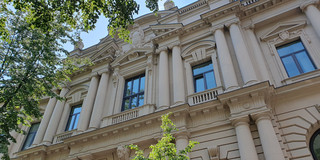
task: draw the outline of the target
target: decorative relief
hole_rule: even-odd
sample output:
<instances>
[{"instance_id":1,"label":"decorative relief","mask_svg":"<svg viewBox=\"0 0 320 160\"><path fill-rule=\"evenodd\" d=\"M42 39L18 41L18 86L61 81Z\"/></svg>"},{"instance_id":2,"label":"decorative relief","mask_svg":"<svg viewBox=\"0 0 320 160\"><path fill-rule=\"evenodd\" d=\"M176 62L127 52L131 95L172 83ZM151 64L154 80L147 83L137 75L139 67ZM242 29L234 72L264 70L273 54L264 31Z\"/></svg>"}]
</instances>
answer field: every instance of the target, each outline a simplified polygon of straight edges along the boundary
<instances>
[{"instance_id":1,"label":"decorative relief","mask_svg":"<svg viewBox=\"0 0 320 160\"><path fill-rule=\"evenodd\" d=\"M219 148L220 147L214 146L207 148L208 149L208 153L210 157L210 160L219 160L220 151Z\"/></svg>"},{"instance_id":2,"label":"decorative relief","mask_svg":"<svg viewBox=\"0 0 320 160\"><path fill-rule=\"evenodd\" d=\"M144 42L144 33L142 29L141 28L140 26L138 29L138 30L133 31L130 35L130 37L132 40L132 47L139 48L141 48Z\"/></svg>"},{"instance_id":3,"label":"decorative relief","mask_svg":"<svg viewBox=\"0 0 320 160\"><path fill-rule=\"evenodd\" d=\"M118 146L117 149L117 155L119 160L129 160L129 149L123 146Z\"/></svg>"},{"instance_id":4,"label":"decorative relief","mask_svg":"<svg viewBox=\"0 0 320 160\"><path fill-rule=\"evenodd\" d=\"M201 60L206 58L206 52L205 48L203 48L195 50L192 54L193 60L196 61Z\"/></svg>"},{"instance_id":5,"label":"decorative relief","mask_svg":"<svg viewBox=\"0 0 320 160\"><path fill-rule=\"evenodd\" d=\"M119 67L116 67L114 70L112 77L112 81L114 86L115 87L118 81L120 74L119 73L119 69L120 71Z\"/></svg>"},{"instance_id":6,"label":"decorative relief","mask_svg":"<svg viewBox=\"0 0 320 160\"><path fill-rule=\"evenodd\" d=\"M130 61L135 59L139 57L139 53L138 52L134 52L128 55L128 60Z\"/></svg>"},{"instance_id":7,"label":"decorative relief","mask_svg":"<svg viewBox=\"0 0 320 160\"><path fill-rule=\"evenodd\" d=\"M288 31L284 31L279 34L280 39L285 40L287 40L290 36Z\"/></svg>"}]
</instances>

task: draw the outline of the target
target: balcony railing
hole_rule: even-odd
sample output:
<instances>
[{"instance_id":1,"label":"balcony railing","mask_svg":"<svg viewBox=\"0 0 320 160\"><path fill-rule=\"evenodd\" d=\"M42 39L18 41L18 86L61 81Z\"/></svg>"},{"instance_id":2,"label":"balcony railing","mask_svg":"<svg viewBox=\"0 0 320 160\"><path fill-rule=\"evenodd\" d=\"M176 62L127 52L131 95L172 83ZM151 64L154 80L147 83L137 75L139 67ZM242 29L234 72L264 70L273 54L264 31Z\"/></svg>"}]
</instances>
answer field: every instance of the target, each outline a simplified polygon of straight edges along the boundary
<instances>
[{"instance_id":1,"label":"balcony railing","mask_svg":"<svg viewBox=\"0 0 320 160\"><path fill-rule=\"evenodd\" d=\"M111 125L123 122L136 118L140 116L146 115L154 112L155 110L155 105L145 104L145 105L132 109L121 112L114 115L113 115L103 118L102 123L103 128L105 126Z\"/></svg>"},{"instance_id":2,"label":"balcony railing","mask_svg":"<svg viewBox=\"0 0 320 160\"><path fill-rule=\"evenodd\" d=\"M73 130L69 131L56 135L54 139L54 142L57 143L63 142L63 140L68 138L72 136L72 134L77 130Z\"/></svg>"},{"instance_id":3,"label":"balcony railing","mask_svg":"<svg viewBox=\"0 0 320 160\"><path fill-rule=\"evenodd\" d=\"M123 114L117 115L119 116L112 117L112 124L120 123L131 119L136 118L139 116L139 110L133 110L131 111Z\"/></svg>"},{"instance_id":4,"label":"balcony railing","mask_svg":"<svg viewBox=\"0 0 320 160\"><path fill-rule=\"evenodd\" d=\"M242 0L241 3L243 6L246 6L254 3L260 1L258 0Z\"/></svg>"},{"instance_id":5,"label":"balcony railing","mask_svg":"<svg viewBox=\"0 0 320 160\"><path fill-rule=\"evenodd\" d=\"M215 100L216 99L218 94L223 92L221 87L216 87L218 88L215 88L203 91L204 92L195 93L191 95L188 96L188 102L190 106L194 105L207 102L213 100Z\"/></svg>"}]
</instances>

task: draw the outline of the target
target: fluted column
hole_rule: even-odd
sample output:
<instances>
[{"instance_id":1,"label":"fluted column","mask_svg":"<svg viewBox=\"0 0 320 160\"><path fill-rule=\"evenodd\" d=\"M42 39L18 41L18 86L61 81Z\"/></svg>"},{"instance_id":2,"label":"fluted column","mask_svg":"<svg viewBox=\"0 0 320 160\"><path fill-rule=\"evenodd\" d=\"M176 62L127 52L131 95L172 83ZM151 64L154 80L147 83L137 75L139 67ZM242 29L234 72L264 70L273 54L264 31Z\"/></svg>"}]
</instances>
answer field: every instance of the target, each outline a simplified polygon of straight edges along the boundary
<instances>
[{"instance_id":1,"label":"fluted column","mask_svg":"<svg viewBox=\"0 0 320 160\"><path fill-rule=\"evenodd\" d=\"M170 105L170 100L169 93L170 95L169 88L169 74L168 53L167 49L162 49L160 53L159 66L159 79L158 84L159 84L158 88L159 106L160 109L164 109L169 107Z\"/></svg>"},{"instance_id":2,"label":"fluted column","mask_svg":"<svg viewBox=\"0 0 320 160\"><path fill-rule=\"evenodd\" d=\"M86 131L88 128L92 111L97 91L99 79L98 80L98 75L97 73L93 73L90 83L87 95L82 106L82 109L80 115L78 126L78 131L83 132L81 131Z\"/></svg>"},{"instance_id":3,"label":"fluted column","mask_svg":"<svg viewBox=\"0 0 320 160\"><path fill-rule=\"evenodd\" d=\"M258 160L258 157L255 146L252 136L249 126L249 118L247 117L243 118L234 119L233 122L232 122L235 127L237 139L238 141L238 146L241 160Z\"/></svg>"},{"instance_id":4,"label":"fluted column","mask_svg":"<svg viewBox=\"0 0 320 160\"><path fill-rule=\"evenodd\" d=\"M91 117L89 128L90 129L95 129L99 127L101 120L103 109L104 105L105 107L105 102L107 91L109 77L109 73L108 70L105 70L101 72L101 77L98 89L97 94L94 105L93 111Z\"/></svg>"},{"instance_id":5,"label":"fluted column","mask_svg":"<svg viewBox=\"0 0 320 160\"><path fill-rule=\"evenodd\" d=\"M177 135L175 135L176 144L177 152L181 151L179 150L184 150L187 146L189 143L188 133L187 132L183 132L181 133L177 133Z\"/></svg>"},{"instance_id":6,"label":"fluted column","mask_svg":"<svg viewBox=\"0 0 320 160\"><path fill-rule=\"evenodd\" d=\"M320 16L320 12L316 5L319 4L319 0L310 0L312 1L307 1L302 4L301 5L300 7L302 11L304 11L307 17L311 23L314 29L320 38L320 22L319 18Z\"/></svg>"},{"instance_id":7,"label":"fluted column","mask_svg":"<svg viewBox=\"0 0 320 160\"><path fill-rule=\"evenodd\" d=\"M270 117L267 113L263 113L261 114L253 115L253 117L257 126L260 138L263 150L266 160L283 160L285 159L280 145L273 127Z\"/></svg>"},{"instance_id":8,"label":"fluted column","mask_svg":"<svg viewBox=\"0 0 320 160\"><path fill-rule=\"evenodd\" d=\"M260 46L253 30L253 27L249 28L247 28L247 34L249 37L251 41L250 41L252 45L251 45L255 54L256 59L258 64L259 71L261 74L261 80L264 81L269 80L269 74L268 70L266 66L266 62L263 57L263 54L261 50Z\"/></svg>"},{"instance_id":9,"label":"fluted column","mask_svg":"<svg viewBox=\"0 0 320 160\"><path fill-rule=\"evenodd\" d=\"M174 104L181 104L185 103L185 97L184 76L183 66L182 62L180 46L176 45L172 47L172 58L173 76L173 88L174 96L173 94Z\"/></svg>"},{"instance_id":10,"label":"fluted column","mask_svg":"<svg viewBox=\"0 0 320 160\"><path fill-rule=\"evenodd\" d=\"M226 91L231 90L238 88L239 88L239 85L237 81L236 75L233 64L227 44L222 28L219 28L214 31L214 36L216 41L217 47L217 52L221 68L221 71L225 87Z\"/></svg>"},{"instance_id":11,"label":"fluted column","mask_svg":"<svg viewBox=\"0 0 320 160\"><path fill-rule=\"evenodd\" d=\"M235 22L234 24L233 21L230 25L229 30L230 28L230 33L232 41L236 55L239 65L241 74L245 85L249 85L254 83L257 82L258 78L257 80L256 74L254 70L254 67L250 58L248 50L246 46L245 41L243 37L240 29L238 24Z\"/></svg>"},{"instance_id":12,"label":"fluted column","mask_svg":"<svg viewBox=\"0 0 320 160\"><path fill-rule=\"evenodd\" d=\"M60 121L63 110L65 104L65 100L58 100L54 108L54 110L52 114L47 128L44 136L43 143L46 143L51 144L51 143L56 132ZM59 96L64 98L69 90L68 88L64 87L61 91Z\"/></svg>"},{"instance_id":13,"label":"fluted column","mask_svg":"<svg viewBox=\"0 0 320 160\"><path fill-rule=\"evenodd\" d=\"M37 145L41 143L43 139L52 114L57 101L55 97L51 98L50 99L45 110L43 117L43 119L42 119L36 135L32 145Z\"/></svg>"}]
</instances>

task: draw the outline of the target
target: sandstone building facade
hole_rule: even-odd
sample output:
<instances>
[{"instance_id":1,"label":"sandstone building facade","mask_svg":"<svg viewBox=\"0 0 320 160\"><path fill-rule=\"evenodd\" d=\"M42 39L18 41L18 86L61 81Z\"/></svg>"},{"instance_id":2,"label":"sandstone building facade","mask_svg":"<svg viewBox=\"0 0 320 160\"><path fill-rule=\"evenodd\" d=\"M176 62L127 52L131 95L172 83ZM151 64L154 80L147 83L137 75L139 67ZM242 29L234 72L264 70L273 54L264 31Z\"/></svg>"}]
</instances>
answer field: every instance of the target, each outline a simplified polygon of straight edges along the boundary
<instances>
[{"instance_id":1,"label":"sandstone building facade","mask_svg":"<svg viewBox=\"0 0 320 160\"><path fill-rule=\"evenodd\" d=\"M169 112L173 113L171 117L179 130L175 133L177 149L183 149L191 139L200 142L189 155L192 160L257 160L320 159L320 21L319 0L200 0L179 9L170 1L165 2L165 11L159 11L157 17L152 13L137 18L131 29L132 44L125 43L119 39L108 36L92 47L83 50L80 44L70 55L81 58L88 57L96 64L82 72L72 75L72 81L60 91L60 96L65 97L67 101L58 101L54 98L43 99L40 106L44 113L43 119L37 121L29 128L25 128L27 135L14 134L19 142L10 146L11 157L15 159L38 160L92 160L128 160L134 153L122 146L136 143L148 153L148 146L155 143L160 137L160 116Z\"/></svg>"}]
</instances>

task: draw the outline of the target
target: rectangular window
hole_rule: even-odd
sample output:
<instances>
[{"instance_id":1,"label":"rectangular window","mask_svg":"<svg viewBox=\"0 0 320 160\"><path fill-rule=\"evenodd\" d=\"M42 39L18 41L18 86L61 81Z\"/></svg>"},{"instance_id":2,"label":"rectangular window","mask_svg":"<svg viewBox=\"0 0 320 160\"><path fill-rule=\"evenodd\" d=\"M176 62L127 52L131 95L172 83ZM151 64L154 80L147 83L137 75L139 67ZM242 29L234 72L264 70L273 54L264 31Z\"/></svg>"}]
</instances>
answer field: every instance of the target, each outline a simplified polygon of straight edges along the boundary
<instances>
[{"instance_id":1,"label":"rectangular window","mask_svg":"<svg viewBox=\"0 0 320 160\"><path fill-rule=\"evenodd\" d=\"M213 66L211 61L204 63L197 65L192 68L193 72L193 76L194 82L195 92L200 92L208 89L215 88L216 88L216 82L214 74Z\"/></svg>"},{"instance_id":2,"label":"rectangular window","mask_svg":"<svg viewBox=\"0 0 320 160\"><path fill-rule=\"evenodd\" d=\"M21 150L24 150L30 147L32 144L36 135L37 131L39 127L40 123L34 123L36 124L32 124L30 128L26 138L24 142L23 146Z\"/></svg>"},{"instance_id":3,"label":"rectangular window","mask_svg":"<svg viewBox=\"0 0 320 160\"><path fill-rule=\"evenodd\" d=\"M123 100L122 107L122 111L135 108L143 105L144 103L144 99L145 75L143 74L136 77L132 78L126 80L125 85Z\"/></svg>"},{"instance_id":4,"label":"rectangular window","mask_svg":"<svg viewBox=\"0 0 320 160\"><path fill-rule=\"evenodd\" d=\"M77 106L73 106L71 109L68 120L67 125L65 131L69 131L77 128L77 126L79 119L82 105L75 105Z\"/></svg>"},{"instance_id":5,"label":"rectangular window","mask_svg":"<svg viewBox=\"0 0 320 160\"><path fill-rule=\"evenodd\" d=\"M292 77L315 70L316 68L304 46L300 39L298 40L293 42L277 47L277 51L289 77Z\"/></svg>"}]
</instances>

